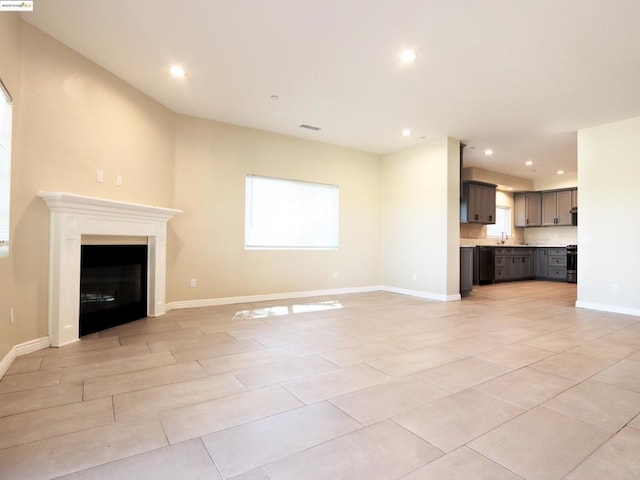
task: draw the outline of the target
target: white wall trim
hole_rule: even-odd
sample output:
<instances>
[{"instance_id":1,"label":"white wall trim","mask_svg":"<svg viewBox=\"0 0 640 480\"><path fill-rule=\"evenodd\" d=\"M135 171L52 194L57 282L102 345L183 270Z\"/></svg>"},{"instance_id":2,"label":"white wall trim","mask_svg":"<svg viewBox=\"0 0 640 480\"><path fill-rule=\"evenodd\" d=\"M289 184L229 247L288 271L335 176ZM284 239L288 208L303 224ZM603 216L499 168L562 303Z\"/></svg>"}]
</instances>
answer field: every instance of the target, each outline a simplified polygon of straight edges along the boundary
<instances>
[{"instance_id":1,"label":"white wall trim","mask_svg":"<svg viewBox=\"0 0 640 480\"><path fill-rule=\"evenodd\" d=\"M333 289L292 292L244 296L191 300L172 302L166 304L166 310L206 307L256 302L293 299L299 298L360 293L382 291L406 295L433 300L444 301L454 301L462 299L459 294L453 295L441 295L428 292L401 289L387 286L367 286L363 287L356 287Z\"/></svg>"},{"instance_id":2,"label":"white wall trim","mask_svg":"<svg viewBox=\"0 0 640 480\"><path fill-rule=\"evenodd\" d=\"M356 287L336 289L317 290L257 295L194 300L171 302L166 304L166 310L193 308L237 304L265 301L280 300L299 298L358 293L363 293L383 290L380 286L368 286L366 287Z\"/></svg>"},{"instance_id":3,"label":"white wall trim","mask_svg":"<svg viewBox=\"0 0 640 480\"><path fill-rule=\"evenodd\" d=\"M421 298L432 300L445 301L445 302L461 300L460 294L449 295L445 295L422 291L398 288L389 286L382 286L381 290L392 293L396 293Z\"/></svg>"},{"instance_id":4,"label":"white wall trim","mask_svg":"<svg viewBox=\"0 0 640 480\"><path fill-rule=\"evenodd\" d=\"M0 379L3 377L10 367L16 357L49 347L50 345L50 339L49 336L35 339L13 346L10 350L0 362Z\"/></svg>"},{"instance_id":5,"label":"white wall trim","mask_svg":"<svg viewBox=\"0 0 640 480\"><path fill-rule=\"evenodd\" d=\"M640 309L637 308L623 307L615 305L602 304L587 302L580 301L576 301L575 305L577 309L578 308L601 311L605 312L616 313L635 316L640 316Z\"/></svg>"}]
</instances>

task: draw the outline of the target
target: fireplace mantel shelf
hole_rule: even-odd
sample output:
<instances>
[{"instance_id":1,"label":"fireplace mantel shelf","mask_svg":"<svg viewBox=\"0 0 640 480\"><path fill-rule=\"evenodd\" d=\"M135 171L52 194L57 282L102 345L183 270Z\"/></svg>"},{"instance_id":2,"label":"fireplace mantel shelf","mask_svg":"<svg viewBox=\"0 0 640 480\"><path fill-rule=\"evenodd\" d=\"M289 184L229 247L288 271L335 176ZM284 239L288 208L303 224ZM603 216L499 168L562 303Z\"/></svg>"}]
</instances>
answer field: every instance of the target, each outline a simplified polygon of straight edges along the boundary
<instances>
[{"instance_id":1,"label":"fireplace mantel shelf","mask_svg":"<svg viewBox=\"0 0 640 480\"><path fill-rule=\"evenodd\" d=\"M148 246L148 281L147 302L148 316L158 316L165 313L166 255L166 238L167 222L181 210L139 204L78 195L64 192L41 192L37 194L50 209L50 254L49 297L49 333L52 346L60 346L77 341L79 337L80 248L82 235L127 236L146 237Z\"/></svg>"},{"instance_id":2,"label":"fireplace mantel shelf","mask_svg":"<svg viewBox=\"0 0 640 480\"><path fill-rule=\"evenodd\" d=\"M62 192L39 192L38 195L47 205L51 210L81 212L99 214L115 214L123 216L142 216L147 218L151 217L161 219L167 221L177 214L182 213L181 210L106 199L86 196Z\"/></svg>"}]
</instances>

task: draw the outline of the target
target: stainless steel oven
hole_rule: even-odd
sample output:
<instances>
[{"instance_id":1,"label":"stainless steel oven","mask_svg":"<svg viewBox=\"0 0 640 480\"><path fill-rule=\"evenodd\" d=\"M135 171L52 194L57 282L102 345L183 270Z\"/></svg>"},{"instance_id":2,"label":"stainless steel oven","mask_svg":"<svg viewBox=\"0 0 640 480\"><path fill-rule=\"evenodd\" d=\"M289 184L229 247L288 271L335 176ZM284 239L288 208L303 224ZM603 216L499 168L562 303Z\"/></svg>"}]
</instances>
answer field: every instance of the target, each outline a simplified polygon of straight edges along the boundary
<instances>
[{"instance_id":1,"label":"stainless steel oven","mask_svg":"<svg viewBox=\"0 0 640 480\"><path fill-rule=\"evenodd\" d=\"M577 245L568 245L566 251L567 249L567 282L573 283L577 283Z\"/></svg>"}]
</instances>

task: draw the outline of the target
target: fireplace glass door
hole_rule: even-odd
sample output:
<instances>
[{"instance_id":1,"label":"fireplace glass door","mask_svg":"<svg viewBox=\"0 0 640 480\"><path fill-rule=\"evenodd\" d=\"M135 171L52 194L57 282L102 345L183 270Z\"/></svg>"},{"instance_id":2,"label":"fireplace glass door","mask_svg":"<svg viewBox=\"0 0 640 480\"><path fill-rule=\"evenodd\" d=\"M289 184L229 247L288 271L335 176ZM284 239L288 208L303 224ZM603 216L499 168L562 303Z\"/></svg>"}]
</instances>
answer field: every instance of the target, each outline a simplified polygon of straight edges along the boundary
<instances>
[{"instance_id":1,"label":"fireplace glass door","mask_svg":"<svg viewBox=\"0 0 640 480\"><path fill-rule=\"evenodd\" d=\"M147 317L147 245L81 245L80 312L80 336L86 335L142 318Z\"/></svg>"}]
</instances>

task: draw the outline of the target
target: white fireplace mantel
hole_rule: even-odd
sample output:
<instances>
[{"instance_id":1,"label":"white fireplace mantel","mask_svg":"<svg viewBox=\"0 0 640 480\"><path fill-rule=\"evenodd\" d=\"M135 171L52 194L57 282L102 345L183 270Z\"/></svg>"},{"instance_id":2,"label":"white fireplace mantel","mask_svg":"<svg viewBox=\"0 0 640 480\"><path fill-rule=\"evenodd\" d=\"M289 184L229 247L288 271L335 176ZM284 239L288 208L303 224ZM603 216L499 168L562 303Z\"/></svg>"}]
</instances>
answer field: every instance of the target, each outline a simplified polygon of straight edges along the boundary
<instances>
[{"instance_id":1,"label":"white fireplace mantel","mask_svg":"<svg viewBox=\"0 0 640 480\"><path fill-rule=\"evenodd\" d=\"M38 193L50 210L50 230L49 321L49 334L52 346L60 346L77 341L79 336L80 276L80 261L81 241L82 235L121 236L131 236L146 237L148 246L148 277L147 306L148 316L154 317L165 314L166 261L166 239L167 223L179 210L90 197L62 192L42 192Z\"/></svg>"}]
</instances>

